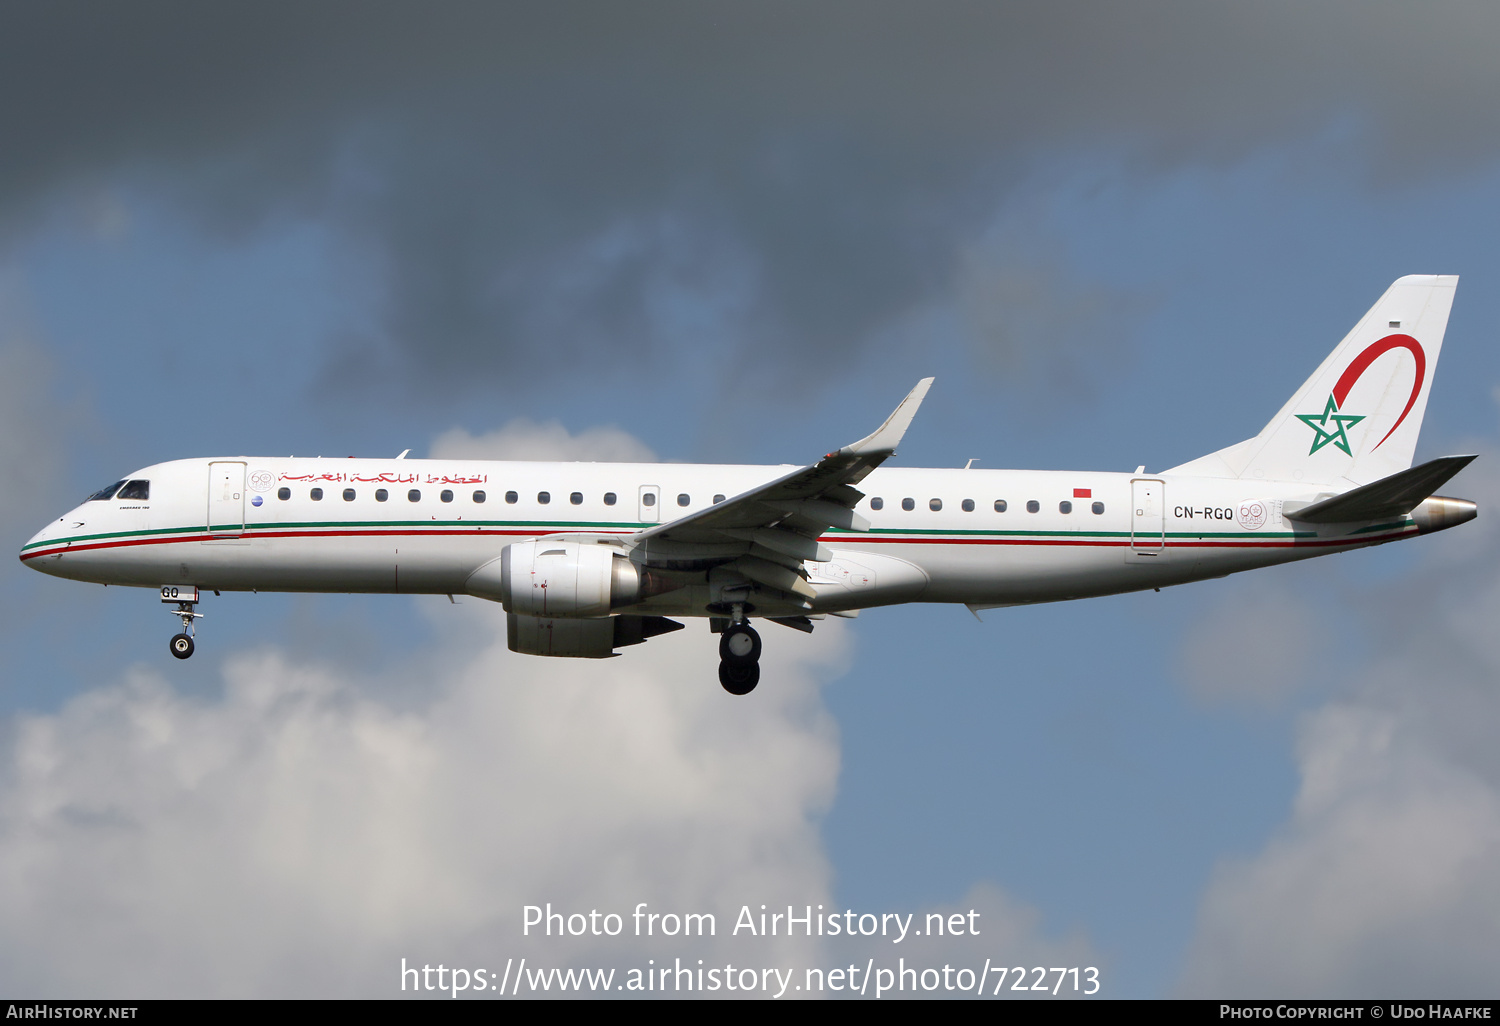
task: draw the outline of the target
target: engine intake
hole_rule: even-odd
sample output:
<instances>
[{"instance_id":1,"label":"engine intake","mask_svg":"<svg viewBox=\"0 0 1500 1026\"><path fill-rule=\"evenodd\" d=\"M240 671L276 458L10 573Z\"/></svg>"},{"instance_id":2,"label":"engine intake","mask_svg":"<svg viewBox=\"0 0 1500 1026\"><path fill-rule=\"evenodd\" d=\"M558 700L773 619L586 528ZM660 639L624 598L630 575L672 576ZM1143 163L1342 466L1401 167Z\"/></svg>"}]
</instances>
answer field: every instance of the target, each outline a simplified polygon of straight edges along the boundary
<instances>
[{"instance_id":1,"label":"engine intake","mask_svg":"<svg viewBox=\"0 0 1500 1026\"><path fill-rule=\"evenodd\" d=\"M499 558L475 570L466 583L467 594L501 602L508 613L544 618L599 618L609 616L612 609L637 602L641 595L641 573L625 554L610 545L540 539L506 545Z\"/></svg>"}]
</instances>

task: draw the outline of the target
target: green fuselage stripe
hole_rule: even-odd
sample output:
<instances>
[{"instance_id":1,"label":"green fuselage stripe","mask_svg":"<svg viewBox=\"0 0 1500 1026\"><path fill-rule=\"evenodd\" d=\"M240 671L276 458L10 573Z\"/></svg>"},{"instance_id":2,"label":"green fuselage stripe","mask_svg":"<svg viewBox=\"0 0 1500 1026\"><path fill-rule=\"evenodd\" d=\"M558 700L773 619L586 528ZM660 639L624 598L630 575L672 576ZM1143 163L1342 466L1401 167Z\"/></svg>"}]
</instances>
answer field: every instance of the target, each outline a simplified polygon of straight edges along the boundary
<instances>
[{"instance_id":1,"label":"green fuselage stripe","mask_svg":"<svg viewBox=\"0 0 1500 1026\"><path fill-rule=\"evenodd\" d=\"M470 520L437 521L427 520L373 521L343 521L237 524L162 528L89 534L67 539L56 538L24 545L22 552L43 546L133 538L145 538L233 530L276 537L279 532L314 530L388 531L394 529L413 529L413 534L422 535L422 529L450 531L465 528L556 533L596 530L638 530L655 525L639 522L578 521L574 522ZM1129 539L1132 532L1081 530L1003 530L963 529L959 530L875 528L866 533L831 527L826 533L841 541L857 542L861 537L966 538L992 538ZM1255 541L1313 539L1320 537L1316 531L1235 532L1164 531L1165 539L1228 540ZM1409 519L1359 528L1346 537L1410 527L1414 522ZM1156 532L1141 532L1134 536L1145 538L1163 536Z\"/></svg>"}]
</instances>

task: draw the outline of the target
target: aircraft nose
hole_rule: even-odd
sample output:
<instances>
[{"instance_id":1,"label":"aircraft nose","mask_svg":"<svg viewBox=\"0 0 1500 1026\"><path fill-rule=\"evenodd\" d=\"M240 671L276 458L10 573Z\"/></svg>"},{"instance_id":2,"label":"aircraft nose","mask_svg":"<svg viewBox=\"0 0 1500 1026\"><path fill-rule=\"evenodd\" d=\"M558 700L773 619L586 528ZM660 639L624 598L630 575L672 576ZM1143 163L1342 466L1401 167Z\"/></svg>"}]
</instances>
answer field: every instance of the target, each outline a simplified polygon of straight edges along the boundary
<instances>
[{"instance_id":1,"label":"aircraft nose","mask_svg":"<svg viewBox=\"0 0 1500 1026\"><path fill-rule=\"evenodd\" d=\"M59 519L45 526L35 534L22 547L19 554L20 561L37 569L43 569L42 565L44 561L38 550L43 548L56 538L58 526L63 522Z\"/></svg>"}]
</instances>

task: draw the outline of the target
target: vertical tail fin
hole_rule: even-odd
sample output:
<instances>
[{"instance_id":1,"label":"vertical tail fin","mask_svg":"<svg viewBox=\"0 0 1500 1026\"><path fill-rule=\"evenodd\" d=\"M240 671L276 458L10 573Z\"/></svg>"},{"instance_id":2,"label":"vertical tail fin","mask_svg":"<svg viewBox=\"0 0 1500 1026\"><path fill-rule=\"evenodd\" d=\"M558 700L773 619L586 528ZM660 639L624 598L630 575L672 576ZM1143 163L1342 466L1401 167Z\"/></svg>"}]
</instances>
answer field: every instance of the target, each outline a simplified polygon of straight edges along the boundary
<instances>
[{"instance_id":1,"label":"vertical tail fin","mask_svg":"<svg viewBox=\"0 0 1500 1026\"><path fill-rule=\"evenodd\" d=\"M1411 465L1458 278L1450 275L1413 275L1398 279L1257 436L1168 471L1206 476L1306 481L1321 484L1365 484L1406 469Z\"/></svg>"}]
</instances>

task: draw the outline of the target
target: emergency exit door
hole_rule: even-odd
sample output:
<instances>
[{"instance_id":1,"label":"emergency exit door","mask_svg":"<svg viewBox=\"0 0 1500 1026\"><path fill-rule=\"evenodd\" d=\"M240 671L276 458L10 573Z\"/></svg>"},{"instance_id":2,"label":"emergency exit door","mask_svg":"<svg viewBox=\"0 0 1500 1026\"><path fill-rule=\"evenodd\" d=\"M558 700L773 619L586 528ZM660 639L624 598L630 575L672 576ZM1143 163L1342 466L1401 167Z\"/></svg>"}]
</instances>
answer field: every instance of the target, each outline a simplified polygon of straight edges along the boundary
<instances>
[{"instance_id":1,"label":"emergency exit door","mask_svg":"<svg viewBox=\"0 0 1500 1026\"><path fill-rule=\"evenodd\" d=\"M638 508L639 520L644 523L658 523L661 519L661 513L659 504L660 490L658 485L643 485L639 487Z\"/></svg>"}]
</instances>

